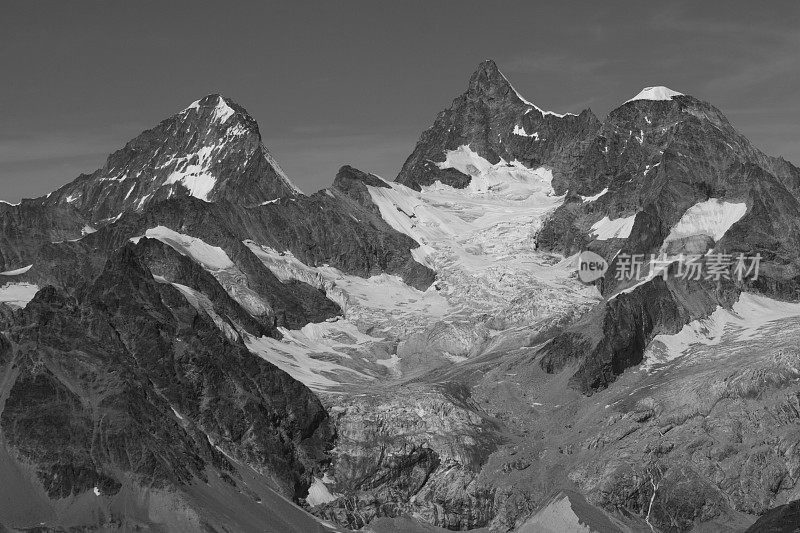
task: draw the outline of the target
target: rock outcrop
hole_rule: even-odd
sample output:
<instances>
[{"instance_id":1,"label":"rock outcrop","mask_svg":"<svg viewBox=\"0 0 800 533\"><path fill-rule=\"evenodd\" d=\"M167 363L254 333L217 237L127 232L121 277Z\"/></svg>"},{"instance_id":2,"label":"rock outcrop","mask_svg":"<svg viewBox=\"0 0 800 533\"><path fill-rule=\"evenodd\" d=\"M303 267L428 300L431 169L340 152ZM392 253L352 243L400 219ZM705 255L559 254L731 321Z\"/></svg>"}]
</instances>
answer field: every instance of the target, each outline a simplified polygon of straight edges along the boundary
<instances>
[{"instance_id":1,"label":"rock outcrop","mask_svg":"<svg viewBox=\"0 0 800 533\"><path fill-rule=\"evenodd\" d=\"M43 289L25 308L3 321L0 345L0 400L0 435L12 461L33 469L32 486L40 486L52 501L93 492L111 501L132 486L185 490L193 483L207 483L213 475L242 490L247 486L236 469L245 464L289 499L305 494L314 474L324 464L334 431L324 408L308 389L271 364L252 355L244 346L224 334L206 311L196 307L172 284L156 280L144 261L157 259L159 251L142 242L137 248L129 244L113 255L99 276L69 296L51 287ZM249 327L257 330L262 326L251 321ZM216 306L224 314L226 305Z\"/></svg>"},{"instance_id":2,"label":"rock outcrop","mask_svg":"<svg viewBox=\"0 0 800 533\"><path fill-rule=\"evenodd\" d=\"M409 514L423 518L428 523L454 530L468 530L488 525L495 514L492 487L482 486L478 477L484 463L502 440L497 428L465 394L465 390L416 386L394 392L390 397L369 396L353 398L338 405L332 411L337 433L337 442L328 476L335 499L313 510L315 514L352 528L359 528L380 517L396 517Z\"/></svg>"}]
</instances>

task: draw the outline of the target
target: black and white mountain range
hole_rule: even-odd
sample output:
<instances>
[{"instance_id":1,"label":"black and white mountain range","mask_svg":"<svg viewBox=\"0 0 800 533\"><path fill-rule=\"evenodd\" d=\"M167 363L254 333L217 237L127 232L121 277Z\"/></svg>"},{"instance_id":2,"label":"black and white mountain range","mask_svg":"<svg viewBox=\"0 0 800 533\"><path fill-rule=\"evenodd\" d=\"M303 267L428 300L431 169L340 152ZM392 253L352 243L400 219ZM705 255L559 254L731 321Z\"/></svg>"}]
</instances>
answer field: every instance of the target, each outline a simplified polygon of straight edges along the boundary
<instances>
[{"instance_id":1,"label":"black and white mountain range","mask_svg":"<svg viewBox=\"0 0 800 533\"><path fill-rule=\"evenodd\" d=\"M120 530L167 531L347 531L793 531L800 491L800 168L758 150L711 104L663 87L648 87L601 120L588 109L576 115L544 111L522 97L489 59L474 72L465 91L424 131L394 182L345 165L324 190L308 196L295 187L263 144L257 123L242 106L221 95L207 95L110 154L103 168L81 176L45 197L0 206L0 531ZM758 276L679 276L686 255L708 268L715 254L760 259ZM605 279L587 286L577 279L575 257L589 249L610 263ZM627 258L660 256L660 268L645 263L638 279L616 279Z\"/></svg>"}]
</instances>

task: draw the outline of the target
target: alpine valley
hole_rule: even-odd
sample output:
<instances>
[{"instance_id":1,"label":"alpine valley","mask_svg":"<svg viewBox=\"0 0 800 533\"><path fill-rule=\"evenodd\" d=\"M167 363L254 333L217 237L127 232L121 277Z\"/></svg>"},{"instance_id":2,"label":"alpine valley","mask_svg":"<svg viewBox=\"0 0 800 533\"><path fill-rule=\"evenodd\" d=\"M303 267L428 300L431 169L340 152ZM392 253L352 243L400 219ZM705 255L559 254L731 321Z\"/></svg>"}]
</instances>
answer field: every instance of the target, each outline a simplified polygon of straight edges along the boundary
<instances>
[{"instance_id":1,"label":"alpine valley","mask_svg":"<svg viewBox=\"0 0 800 533\"><path fill-rule=\"evenodd\" d=\"M663 87L648 87L601 120L588 109L576 115L545 111L520 96L490 59L471 75L465 92L434 118L393 182L348 166L339 169L328 188L308 196L295 187L263 144L258 125L244 108L225 96L207 95L111 153L104 166L40 198L0 204L0 531L365 531L375 533L471 530L485 532L794 531L800 501L800 288L800 168L759 151L711 104ZM679 256L712 251L761 257L759 277L695 279L677 276ZM669 261L637 280L619 281L612 273L629 254L663 254ZM577 278L576 257L581 250L596 252L611 264L604 280L586 286Z\"/></svg>"}]
</instances>

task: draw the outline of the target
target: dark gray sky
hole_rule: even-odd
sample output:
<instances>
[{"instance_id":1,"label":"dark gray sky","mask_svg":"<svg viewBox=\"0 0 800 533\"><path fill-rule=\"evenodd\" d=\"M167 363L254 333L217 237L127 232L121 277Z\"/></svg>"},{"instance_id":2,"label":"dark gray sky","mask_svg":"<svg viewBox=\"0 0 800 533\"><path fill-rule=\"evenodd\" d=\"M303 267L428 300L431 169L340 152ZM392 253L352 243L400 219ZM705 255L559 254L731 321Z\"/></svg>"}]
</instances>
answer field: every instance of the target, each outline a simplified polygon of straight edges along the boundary
<instances>
[{"instance_id":1,"label":"dark gray sky","mask_svg":"<svg viewBox=\"0 0 800 533\"><path fill-rule=\"evenodd\" d=\"M601 2L369 1L272 2L4 1L0 21L0 199L12 201L45 193L102 165L107 155L141 132L208 93L219 92L242 104L259 122L264 140L292 179L307 193L328 185L339 166L346 163L393 179L418 137L440 111L465 89L469 76L481 60L492 57L521 94L544 109L577 112L589 106L601 117L646 86L660 84L714 103L747 136L766 152L800 162L800 2L791 0L763 3L751 1L653 2L605 0Z\"/></svg>"}]
</instances>

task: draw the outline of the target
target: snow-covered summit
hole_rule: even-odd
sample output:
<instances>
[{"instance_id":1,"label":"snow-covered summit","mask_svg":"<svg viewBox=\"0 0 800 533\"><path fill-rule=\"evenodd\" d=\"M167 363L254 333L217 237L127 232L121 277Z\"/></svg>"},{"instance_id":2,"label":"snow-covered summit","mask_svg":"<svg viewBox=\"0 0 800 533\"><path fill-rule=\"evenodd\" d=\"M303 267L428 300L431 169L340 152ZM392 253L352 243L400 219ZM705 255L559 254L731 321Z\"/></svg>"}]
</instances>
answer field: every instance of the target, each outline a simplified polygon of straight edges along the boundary
<instances>
[{"instance_id":1,"label":"snow-covered summit","mask_svg":"<svg viewBox=\"0 0 800 533\"><path fill-rule=\"evenodd\" d=\"M61 203L70 205L95 222L116 220L125 212L141 212L149 205L175 197L190 196L206 202L225 200L243 205L258 205L277 198L302 194L280 167L263 143L257 122L244 108L233 100L218 94L211 94L197 100L181 111L162 121L110 155L105 165L93 173L90 179L80 179L61 188L49 201L54 204Z\"/></svg>"},{"instance_id":2,"label":"snow-covered summit","mask_svg":"<svg viewBox=\"0 0 800 533\"><path fill-rule=\"evenodd\" d=\"M638 100L652 100L656 101L661 100L670 100L675 96L683 96L683 93L678 92L663 86L656 86L652 87L646 87L635 96L624 103L627 103Z\"/></svg>"},{"instance_id":3,"label":"snow-covered summit","mask_svg":"<svg viewBox=\"0 0 800 533\"><path fill-rule=\"evenodd\" d=\"M230 117L234 115L235 111L229 104L227 100L222 95L214 94L195 101L183 110L183 114L192 110L199 110L201 106L204 107L210 107L213 103L214 109L214 120L219 122L220 124L224 124Z\"/></svg>"}]
</instances>

